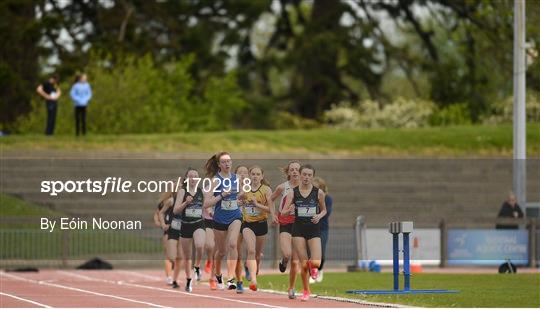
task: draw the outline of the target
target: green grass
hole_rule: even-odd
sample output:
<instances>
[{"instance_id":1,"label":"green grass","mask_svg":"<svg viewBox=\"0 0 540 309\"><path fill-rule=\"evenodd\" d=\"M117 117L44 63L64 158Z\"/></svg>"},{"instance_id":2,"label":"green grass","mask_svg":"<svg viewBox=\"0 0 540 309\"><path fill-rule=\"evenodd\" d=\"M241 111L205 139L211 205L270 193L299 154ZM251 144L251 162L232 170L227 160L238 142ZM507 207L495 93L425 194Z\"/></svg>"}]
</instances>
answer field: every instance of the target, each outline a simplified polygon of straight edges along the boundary
<instances>
[{"instance_id":1,"label":"green grass","mask_svg":"<svg viewBox=\"0 0 540 309\"><path fill-rule=\"evenodd\" d=\"M139 152L214 152L224 149L234 152L251 153L282 153L299 154L304 153L335 154L403 156L512 156L512 125L479 125L477 126L461 126L406 129L335 130L331 129L267 131L256 131L252 130L219 132L123 135L90 135L80 138L69 135L49 137L33 135L14 135L0 138L0 146L5 150L32 150L41 149L64 150L118 150ZM540 156L540 124L536 123L527 125L527 151L529 156Z\"/></svg>"},{"instance_id":2,"label":"green grass","mask_svg":"<svg viewBox=\"0 0 540 309\"><path fill-rule=\"evenodd\" d=\"M434 307L540 307L540 274L428 274L414 274L411 283L413 289L444 289L459 290L458 294L445 294L389 295L365 296L346 294L346 290L392 289L392 273L324 273L324 282L311 285L313 293L325 295L360 299L368 301L400 304L413 306ZM265 275L258 278L260 288L268 288L277 290L286 291L288 284L288 275ZM301 291L301 283L299 277L296 285L297 291Z\"/></svg>"},{"instance_id":3,"label":"green grass","mask_svg":"<svg viewBox=\"0 0 540 309\"><path fill-rule=\"evenodd\" d=\"M91 230L91 219L87 219L89 230L60 230L57 223L55 229L52 233L46 230L40 230L40 217L46 217L51 219L62 217L72 218L69 215L53 211L47 208L4 194L0 194L0 212L1 216L0 227L0 259L59 259L63 257L76 258L101 254L146 254L160 253L163 249L160 241L156 241L151 234L137 231Z\"/></svg>"}]
</instances>

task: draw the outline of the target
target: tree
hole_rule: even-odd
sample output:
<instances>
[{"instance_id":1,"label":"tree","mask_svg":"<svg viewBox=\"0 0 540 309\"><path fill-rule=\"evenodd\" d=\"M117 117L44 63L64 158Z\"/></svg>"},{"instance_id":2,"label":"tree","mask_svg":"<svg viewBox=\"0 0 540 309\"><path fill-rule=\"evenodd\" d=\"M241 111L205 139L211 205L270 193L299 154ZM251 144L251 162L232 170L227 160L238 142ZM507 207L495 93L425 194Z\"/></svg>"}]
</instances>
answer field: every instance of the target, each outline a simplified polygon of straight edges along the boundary
<instances>
[{"instance_id":1,"label":"tree","mask_svg":"<svg viewBox=\"0 0 540 309\"><path fill-rule=\"evenodd\" d=\"M0 95L0 119L1 125L0 130L12 130L12 124L19 115L26 113L30 110L30 98L37 85L37 77L39 69L38 62L40 50L37 44L40 37L40 24L35 19L34 3L30 0L19 1L15 0L0 1L0 41L3 45L0 49L0 84L4 85Z\"/></svg>"}]
</instances>

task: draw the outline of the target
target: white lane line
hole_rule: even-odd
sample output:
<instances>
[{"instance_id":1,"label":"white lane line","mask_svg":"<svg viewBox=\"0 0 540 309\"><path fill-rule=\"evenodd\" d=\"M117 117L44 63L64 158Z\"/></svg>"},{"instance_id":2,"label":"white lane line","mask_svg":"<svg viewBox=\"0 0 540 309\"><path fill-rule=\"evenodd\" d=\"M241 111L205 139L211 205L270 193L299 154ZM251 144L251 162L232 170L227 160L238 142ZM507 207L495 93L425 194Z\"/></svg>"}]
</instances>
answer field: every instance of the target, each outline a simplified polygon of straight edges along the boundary
<instances>
[{"instance_id":1,"label":"white lane line","mask_svg":"<svg viewBox=\"0 0 540 309\"><path fill-rule=\"evenodd\" d=\"M125 273L133 276L142 278L147 279L151 279L154 281L163 281L165 280L161 278L156 276L143 274L138 273L133 271L120 270L117 272Z\"/></svg>"},{"instance_id":2,"label":"white lane line","mask_svg":"<svg viewBox=\"0 0 540 309\"><path fill-rule=\"evenodd\" d=\"M283 308L283 307L261 303L249 301L245 301L241 300L203 294L191 293L176 290L159 288L151 286L130 283L123 281L115 281L107 280L69 272L63 271L59 271L67 275L71 275L78 278L95 281L104 282L127 286L142 288L178 294L179 293L189 296L196 297L201 297L219 300L226 301L234 302L251 305L260 306L271 308Z\"/></svg>"},{"instance_id":3,"label":"white lane line","mask_svg":"<svg viewBox=\"0 0 540 309\"><path fill-rule=\"evenodd\" d=\"M373 302L357 299L338 297L320 295L312 294L312 297L331 301L351 303L369 306L370 307L376 307L399 308L415 308L408 306L397 304L378 302ZM115 284L123 285L127 285L130 283L123 281L114 281L82 275L72 272L63 271L59 271L59 272L86 280L92 281L96 281ZM259 291L271 294L286 295L288 293L270 289L259 289ZM189 295L197 295L199 294L187 293ZM171 290L165 290L169 292Z\"/></svg>"},{"instance_id":4,"label":"white lane line","mask_svg":"<svg viewBox=\"0 0 540 309\"><path fill-rule=\"evenodd\" d=\"M62 285L50 283L51 282L32 280L10 274L4 273L5 272L0 272L1 275L14 279L21 281L26 282L45 285L69 290L81 292L98 296L107 297L130 302L142 304L154 307L161 308L168 308L168 307L148 302L140 301L119 296L101 293L91 291Z\"/></svg>"},{"instance_id":5,"label":"white lane line","mask_svg":"<svg viewBox=\"0 0 540 309\"><path fill-rule=\"evenodd\" d=\"M34 301L20 297L10 294L2 292L0 292L0 295L3 295L9 297L26 302L31 303L31 304L45 308L53 308L53 307Z\"/></svg>"},{"instance_id":6,"label":"white lane line","mask_svg":"<svg viewBox=\"0 0 540 309\"><path fill-rule=\"evenodd\" d=\"M124 282L138 282L136 281L131 279L126 281L120 280L110 280L92 277L91 277L76 273L76 270L75 272L71 272L60 270L59 269L58 273L61 273L67 276L70 276L85 280L86 281L95 281L107 283L116 284L120 284Z\"/></svg>"},{"instance_id":7,"label":"white lane line","mask_svg":"<svg viewBox=\"0 0 540 309\"><path fill-rule=\"evenodd\" d=\"M70 276L85 280L86 281L94 281L108 283L117 284L117 281L108 280L104 279L91 277L79 274L73 272L63 271L61 270L56 272L61 273L67 276Z\"/></svg>"},{"instance_id":8,"label":"white lane line","mask_svg":"<svg viewBox=\"0 0 540 309\"><path fill-rule=\"evenodd\" d=\"M344 302L365 305L371 307L377 307L400 308L416 308L414 307L410 307L402 305L396 304L377 302L371 302L363 300L357 299L346 298L340 297L326 296L318 294L311 294L311 297L318 299L329 300L339 302ZM259 291L272 294L285 295L289 293L270 289L259 289Z\"/></svg>"},{"instance_id":9,"label":"white lane line","mask_svg":"<svg viewBox=\"0 0 540 309\"><path fill-rule=\"evenodd\" d=\"M232 299L221 297L202 294L191 293L179 291L176 291L160 288L130 283L124 283L126 282L120 284L124 285L138 287L150 289L175 293L181 293L187 295L207 298L221 300L241 303L246 304L266 307L271 308L283 308L283 307L256 302L238 300L236 299Z\"/></svg>"}]
</instances>

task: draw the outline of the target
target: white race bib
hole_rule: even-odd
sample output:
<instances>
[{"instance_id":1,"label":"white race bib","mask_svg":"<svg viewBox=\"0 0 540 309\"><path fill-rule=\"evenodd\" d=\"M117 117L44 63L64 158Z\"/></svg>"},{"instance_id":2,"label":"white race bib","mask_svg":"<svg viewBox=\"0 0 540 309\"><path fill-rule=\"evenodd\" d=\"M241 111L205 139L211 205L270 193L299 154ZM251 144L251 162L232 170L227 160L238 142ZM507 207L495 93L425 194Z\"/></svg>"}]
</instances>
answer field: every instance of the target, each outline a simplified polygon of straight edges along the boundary
<instances>
[{"instance_id":1,"label":"white race bib","mask_svg":"<svg viewBox=\"0 0 540 309\"><path fill-rule=\"evenodd\" d=\"M297 211L299 217L312 217L316 215L316 207L298 207Z\"/></svg>"},{"instance_id":2,"label":"white race bib","mask_svg":"<svg viewBox=\"0 0 540 309\"><path fill-rule=\"evenodd\" d=\"M176 219L173 219L170 226L172 229L179 230L181 229L181 221Z\"/></svg>"},{"instance_id":3,"label":"white race bib","mask_svg":"<svg viewBox=\"0 0 540 309\"><path fill-rule=\"evenodd\" d=\"M201 218L202 216L202 208L187 208L185 212L186 217L195 218Z\"/></svg>"},{"instance_id":4,"label":"white race bib","mask_svg":"<svg viewBox=\"0 0 540 309\"><path fill-rule=\"evenodd\" d=\"M253 205L250 204L245 207L247 215L253 216L257 216L261 214L261 209Z\"/></svg>"},{"instance_id":5,"label":"white race bib","mask_svg":"<svg viewBox=\"0 0 540 309\"><path fill-rule=\"evenodd\" d=\"M232 210L236 210L238 209L238 205L237 200L229 200L227 201L221 201L221 208L224 210L228 210L228 211Z\"/></svg>"}]
</instances>

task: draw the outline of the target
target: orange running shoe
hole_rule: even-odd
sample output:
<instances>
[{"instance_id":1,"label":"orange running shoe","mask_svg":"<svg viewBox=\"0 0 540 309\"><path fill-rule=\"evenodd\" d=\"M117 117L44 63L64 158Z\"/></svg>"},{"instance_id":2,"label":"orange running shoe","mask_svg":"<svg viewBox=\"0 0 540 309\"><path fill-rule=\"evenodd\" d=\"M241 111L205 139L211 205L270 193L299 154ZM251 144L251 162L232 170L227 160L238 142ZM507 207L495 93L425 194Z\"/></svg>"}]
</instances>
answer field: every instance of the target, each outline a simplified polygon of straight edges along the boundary
<instances>
[{"instance_id":1,"label":"orange running shoe","mask_svg":"<svg viewBox=\"0 0 540 309\"><path fill-rule=\"evenodd\" d=\"M212 290L217 290L217 283L215 279L210 279L209 281L211 291Z\"/></svg>"},{"instance_id":2,"label":"orange running shoe","mask_svg":"<svg viewBox=\"0 0 540 309\"><path fill-rule=\"evenodd\" d=\"M207 260L205 264L205 268L204 269L205 273L207 273L207 274L211 272L212 265L212 261L208 260Z\"/></svg>"},{"instance_id":3,"label":"orange running shoe","mask_svg":"<svg viewBox=\"0 0 540 309\"><path fill-rule=\"evenodd\" d=\"M257 291L257 284L253 283L252 282L249 286L249 289L253 291Z\"/></svg>"}]
</instances>

